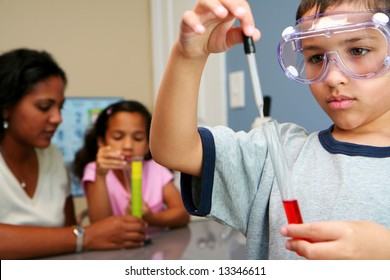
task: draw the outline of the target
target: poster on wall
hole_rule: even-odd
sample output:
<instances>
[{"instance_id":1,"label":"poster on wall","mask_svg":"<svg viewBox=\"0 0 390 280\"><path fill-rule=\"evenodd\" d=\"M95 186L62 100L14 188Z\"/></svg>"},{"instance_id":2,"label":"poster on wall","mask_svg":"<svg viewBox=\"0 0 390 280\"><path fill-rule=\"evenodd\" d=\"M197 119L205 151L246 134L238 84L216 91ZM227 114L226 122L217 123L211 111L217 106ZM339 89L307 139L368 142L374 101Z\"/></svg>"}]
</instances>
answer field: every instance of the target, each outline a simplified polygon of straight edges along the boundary
<instances>
[{"instance_id":1,"label":"poster on wall","mask_svg":"<svg viewBox=\"0 0 390 280\"><path fill-rule=\"evenodd\" d=\"M109 105L124 99L121 97L67 97L62 112L62 122L58 128L51 142L58 147L63 154L65 163L68 169L71 181L71 187L72 195L77 196L82 196L83 192L78 179L74 176L70 170L70 165L74 158L75 153L80 149L83 144L85 132L89 129L96 119L101 110L102 110Z\"/></svg>"}]
</instances>

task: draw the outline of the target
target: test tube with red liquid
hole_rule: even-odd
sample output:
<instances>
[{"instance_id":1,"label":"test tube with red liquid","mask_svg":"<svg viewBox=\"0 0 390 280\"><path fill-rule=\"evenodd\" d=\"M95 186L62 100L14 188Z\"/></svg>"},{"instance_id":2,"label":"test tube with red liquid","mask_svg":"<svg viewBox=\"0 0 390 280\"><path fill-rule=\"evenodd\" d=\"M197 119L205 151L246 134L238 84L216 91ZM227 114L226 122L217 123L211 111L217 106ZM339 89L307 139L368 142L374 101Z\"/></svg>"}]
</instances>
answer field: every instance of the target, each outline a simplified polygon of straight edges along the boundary
<instances>
[{"instance_id":1,"label":"test tube with red liquid","mask_svg":"<svg viewBox=\"0 0 390 280\"><path fill-rule=\"evenodd\" d=\"M300 210L297 198L296 198L291 182L290 169L289 169L284 151L277 128L277 124L275 120L271 120L263 124L263 130L266 137L267 143L268 148L273 166L277 183L280 191L284 208L288 223L291 224L299 224L303 223L303 221Z\"/></svg>"},{"instance_id":2,"label":"test tube with red liquid","mask_svg":"<svg viewBox=\"0 0 390 280\"><path fill-rule=\"evenodd\" d=\"M303 223L298 203L293 191L290 181L291 179L285 155L276 126L276 121L269 118L264 118L263 105L263 97L261 87L255 56L255 46L252 38L242 34L245 54L247 58L253 91L254 96L259 113L260 118L258 118L260 122L264 124L263 129L267 139L267 143L275 173L276 179L280 190L284 208L287 218L289 224L294 223L296 224Z\"/></svg>"}]
</instances>

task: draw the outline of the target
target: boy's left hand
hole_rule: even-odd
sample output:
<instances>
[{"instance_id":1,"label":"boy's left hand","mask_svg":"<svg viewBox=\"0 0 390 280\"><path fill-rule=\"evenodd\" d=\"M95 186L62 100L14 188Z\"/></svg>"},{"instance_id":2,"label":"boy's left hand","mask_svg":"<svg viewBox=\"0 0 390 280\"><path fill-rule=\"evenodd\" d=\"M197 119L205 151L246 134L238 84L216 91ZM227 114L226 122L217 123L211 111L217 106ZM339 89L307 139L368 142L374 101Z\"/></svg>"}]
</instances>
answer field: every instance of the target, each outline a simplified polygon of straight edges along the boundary
<instances>
[{"instance_id":1,"label":"boy's left hand","mask_svg":"<svg viewBox=\"0 0 390 280\"><path fill-rule=\"evenodd\" d=\"M365 221L342 221L338 222L321 222L301 224L291 224L286 226L281 229L281 234L286 237L291 237L286 242L286 248L308 259L390 259L390 230L376 223Z\"/></svg>"}]
</instances>

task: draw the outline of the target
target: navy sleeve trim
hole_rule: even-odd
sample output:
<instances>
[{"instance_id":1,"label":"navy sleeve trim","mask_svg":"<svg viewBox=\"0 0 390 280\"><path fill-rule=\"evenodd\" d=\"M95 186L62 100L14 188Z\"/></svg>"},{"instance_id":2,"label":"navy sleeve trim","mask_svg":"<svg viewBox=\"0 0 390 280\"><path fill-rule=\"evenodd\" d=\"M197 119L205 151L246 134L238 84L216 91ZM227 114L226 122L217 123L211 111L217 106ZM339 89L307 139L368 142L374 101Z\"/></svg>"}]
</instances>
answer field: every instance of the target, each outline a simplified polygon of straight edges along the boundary
<instances>
[{"instance_id":1,"label":"navy sleeve trim","mask_svg":"<svg viewBox=\"0 0 390 280\"><path fill-rule=\"evenodd\" d=\"M326 150L330 153L335 154L341 154L351 156L359 156L377 158L383 158L390 157L390 147L379 147L363 145L345 142L341 142L332 137L332 133L333 129L333 125L326 130L321 131L318 136L321 144L324 148Z\"/></svg>"},{"instance_id":2,"label":"navy sleeve trim","mask_svg":"<svg viewBox=\"0 0 390 280\"><path fill-rule=\"evenodd\" d=\"M197 128L201 138L203 149L203 157L201 181L200 193L200 197L199 204L195 206L192 184L194 177L191 175L183 173L181 175L181 193L184 205L187 210L191 215L204 216L209 214L211 209L212 199L212 195L214 176L216 154L214 138L212 134L208 129L204 128Z\"/></svg>"}]
</instances>

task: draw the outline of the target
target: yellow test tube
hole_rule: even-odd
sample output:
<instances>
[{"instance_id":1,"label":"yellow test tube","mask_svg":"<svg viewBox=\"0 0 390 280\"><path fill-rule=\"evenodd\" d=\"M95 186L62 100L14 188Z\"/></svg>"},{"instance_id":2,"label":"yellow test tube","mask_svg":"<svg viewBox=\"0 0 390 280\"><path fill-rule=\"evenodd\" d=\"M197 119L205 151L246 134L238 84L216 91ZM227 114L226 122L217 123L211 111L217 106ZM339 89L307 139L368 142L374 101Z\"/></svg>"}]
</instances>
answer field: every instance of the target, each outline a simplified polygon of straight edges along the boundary
<instances>
[{"instance_id":1,"label":"yellow test tube","mask_svg":"<svg viewBox=\"0 0 390 280\"><path fill-rule=\"evenodd\" d=\"M133 157L131 161L131 207L132 215L137 217L142 218L142 184L142 165L143 159L138 157Z\"/></svg>"}]
</instances>

